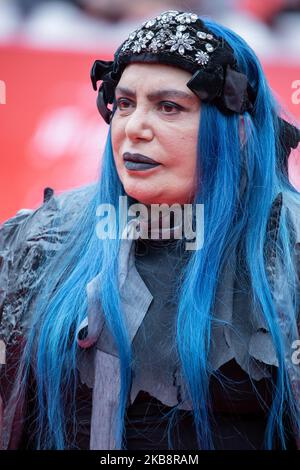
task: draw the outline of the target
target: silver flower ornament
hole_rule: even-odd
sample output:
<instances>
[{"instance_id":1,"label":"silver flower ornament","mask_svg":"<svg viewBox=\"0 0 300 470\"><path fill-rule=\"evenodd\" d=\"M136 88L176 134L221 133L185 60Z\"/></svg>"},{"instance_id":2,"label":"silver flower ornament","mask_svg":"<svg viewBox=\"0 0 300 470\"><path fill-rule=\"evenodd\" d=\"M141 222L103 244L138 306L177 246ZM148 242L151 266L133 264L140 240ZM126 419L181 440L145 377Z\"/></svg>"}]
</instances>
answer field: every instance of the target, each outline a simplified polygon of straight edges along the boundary
<instances>
[{"instance_id":1,"label":"silver flower ornament","mask_svg":"<svg viewBox=\"0 0 300 470\"><path fill-rule=\"evenodd\" d=\"M166 45L171 46L170 51L171 52L178 50L178 51L182 56L185 52L185 49L189 50L193 50L192 44L196 43L195 42L194 40L190 38L190 34L186 33L182 34L182 32L177 30L176 35L172 35L169 40L165 43Z\"/></svg>"}]
</instances>

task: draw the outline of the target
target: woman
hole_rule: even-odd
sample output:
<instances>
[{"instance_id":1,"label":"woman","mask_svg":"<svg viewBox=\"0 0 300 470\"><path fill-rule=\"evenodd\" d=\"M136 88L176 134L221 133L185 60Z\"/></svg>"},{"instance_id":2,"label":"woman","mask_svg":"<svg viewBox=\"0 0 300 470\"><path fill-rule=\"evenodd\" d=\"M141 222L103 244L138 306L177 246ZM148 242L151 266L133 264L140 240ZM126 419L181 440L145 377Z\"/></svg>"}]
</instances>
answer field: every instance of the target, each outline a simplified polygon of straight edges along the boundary
<instances>
[{"instance_id":1,"label":"woman","mask_svg":"<svg viewBox=\"0 0 300 470\"><path fill-rule=\"evenodd\" d=\"M236 33L192 13L168 11L144 23L117 49L113 61L95 61L91 74L94 89L101 79L97 102L100 114L110 125L99 183L54 196L52 189L46 188L44 204L36 211L21 211L3 225L1 232L1 338L6 347L6 363L1 370L1 393L4 404L2 448L67 449L278 449L295 448L299 439L299 367L297 359L299 276L299 195L287 179L287 159L291 149L296 147L300 139L298 129L279 117L279 111L255 54ZM152 211L155 204L176 205L171 227L163 227L169 216ZM124 222L124 207L135 217Z\"/></svg>"}]
</instances>

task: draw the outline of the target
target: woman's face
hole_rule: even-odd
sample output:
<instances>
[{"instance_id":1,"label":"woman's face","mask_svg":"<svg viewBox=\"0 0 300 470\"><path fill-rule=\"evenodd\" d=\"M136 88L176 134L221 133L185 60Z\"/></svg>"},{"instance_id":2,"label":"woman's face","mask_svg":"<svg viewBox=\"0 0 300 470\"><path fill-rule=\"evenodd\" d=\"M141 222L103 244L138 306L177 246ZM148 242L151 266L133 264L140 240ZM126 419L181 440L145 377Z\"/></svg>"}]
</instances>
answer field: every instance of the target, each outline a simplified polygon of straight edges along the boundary
<instances>
[{"instance_id":1,"label":"woman's face","mask_svg":"<svg viewBox=\"0 0 300 470\"><path fill-rule=\"evenodd\" d=\"M144 204L165 203L170 205L174 203L184 204L189 202L193 199L195 184L196 162L200 107L200 99L185 85L192 75L188 72L176 67L159 64L148 64L134 63L126 67L117 86L115 95L117 107L111 123L111 135L114 158L118 174L127 194ZM153 159L157 164L133 163L134 153Z\"/></svg>"}]
</instances>

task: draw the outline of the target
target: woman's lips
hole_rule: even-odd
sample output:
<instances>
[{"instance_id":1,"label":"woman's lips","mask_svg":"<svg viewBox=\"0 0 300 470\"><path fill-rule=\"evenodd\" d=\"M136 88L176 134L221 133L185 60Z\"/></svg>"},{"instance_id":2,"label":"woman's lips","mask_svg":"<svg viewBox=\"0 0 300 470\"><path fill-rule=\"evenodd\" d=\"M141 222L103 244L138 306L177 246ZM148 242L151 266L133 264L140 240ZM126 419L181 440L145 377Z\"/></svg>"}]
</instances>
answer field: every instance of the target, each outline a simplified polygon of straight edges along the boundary
<instances>
[{"instance_id":1,"label":"woman's lips","mask_svg":"<svg viewBox=\"0 0 300 470\"><path fill-rule=\"evenodd\" d=\"M141 171L149 170L150 169L160 165L159 163L152 164L150 163L143 163L139 162L125 161L125 166L128 170Z\"/></svg>"},{"instance_id":2,"label":"woman's lips","mask_svg":"<svg viewBox=\"0 0 300 470\"><path fill-rule=\"evenodd\" d=\"M141 154L125 152L123 155L124 164L125 166L128 170L141 171L145 171L160 165L161 164L157 162L149 157L146 156Z\"/></svg>"}]
</instances>

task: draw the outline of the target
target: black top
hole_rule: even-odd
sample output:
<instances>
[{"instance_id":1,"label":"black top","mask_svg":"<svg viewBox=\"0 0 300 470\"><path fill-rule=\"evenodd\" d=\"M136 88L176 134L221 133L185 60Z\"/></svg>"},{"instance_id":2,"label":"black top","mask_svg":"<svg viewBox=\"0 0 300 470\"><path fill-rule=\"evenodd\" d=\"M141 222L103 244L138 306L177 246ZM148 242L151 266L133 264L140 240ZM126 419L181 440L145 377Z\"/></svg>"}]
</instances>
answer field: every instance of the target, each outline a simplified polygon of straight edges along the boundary
<instances>
[{"instance_id":1,"label":"black top","mask_svg":"<svg viewBox=\"0 0 300 470\"><path fill-rule=\"evenodd\" d=\"M176 292L176 282L189 257L188 253L173 240L140 240L136 240L136 267L154 297L142 325L142 333L139 329L133 343L133 351L137 355L145 374L151 366L158 372L159 368L163 371L164 380L168 381L168 374L171 375L176 362L167 338L172 338L172 321L175 317L176 305L168 303L168 297ZM254 381L233 359L221 367L210 380L210 394L212 405L211 427L215 449L247 450L263 449L269 408L272 402L273 382L276 378L276 367L269 367L273 378ZM146 391L140 390L134 402L127 408L126 427L127 450L167 450L172 448L168 442L168 421L172 407L167 406ZM171 432L173 449L178 450L187 450L198 449L192 412L187 410L177 410L173 428ZM291 441L289 446L295 445Z\"/></svg>"},{"instance_id":2,"label":"black top","mask_svg":"<svg viewBox=\"0 0 300 470\"><path fill-rule=\"evenodd\" d=\"M213 414L210 421L214 446L215 450L264 450L264 436L266 428L268 415L268 409L271 403L272 391L272 382L266 378L254 383L258 392L254 391L250 378L233 359L219 369L225 377L235 380L235 385L226 385L224 380L220 381L213 376L210 381L210 389L213 408ZM127 410L126 428L127 450L164 450L173 449L168 444L168 415L172 408L165 406L159 401L145 392L140 392L135 401ZM198 450L196 434L191 411L177 410L176 417L171 433L174 450ZM288 421L286 427L288 435L288 449L296 449ZM280 449L279 443L276 448Z\"/></svg>"}]
</instances>

